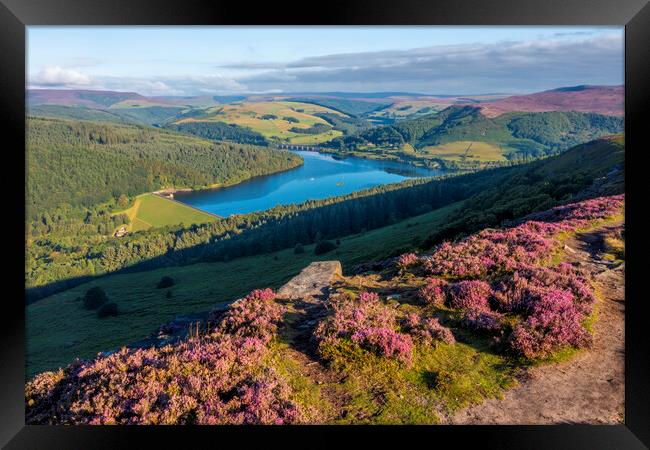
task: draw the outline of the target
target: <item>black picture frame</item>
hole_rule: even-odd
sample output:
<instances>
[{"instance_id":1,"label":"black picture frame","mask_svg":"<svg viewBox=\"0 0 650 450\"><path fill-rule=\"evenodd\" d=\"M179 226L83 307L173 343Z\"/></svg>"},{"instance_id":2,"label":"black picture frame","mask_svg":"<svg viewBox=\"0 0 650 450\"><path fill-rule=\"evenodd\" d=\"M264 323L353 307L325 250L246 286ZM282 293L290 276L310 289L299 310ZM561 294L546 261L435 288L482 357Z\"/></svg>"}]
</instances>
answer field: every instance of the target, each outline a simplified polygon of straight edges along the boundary
<instances>
[{"instance_id":1,"label":"black picture frame","mask_svg":"<svg viewBox=\"0 0 650 450\"><path fill-rule=\"evenodd\" d=\"M263 3L214 1L210 2L163 0L0 0L0 122L3 127L4 160L13 155L12 168L25 163L19 152L25 141L25 27L31 25L625 25L625 31L626 249L626 306L625 425L474 426L366 427L211 427L86 427L26 426L24 420L24 352L25 346L24 305L19 299L24 293L24 271L18 262L24 255L24 246L17 237L6 239L6 269L11 291L5 289L3 303L4 319L1 328L0 443L8 448L109 448L134 446L136 441L170 443L172 435L182 434L186 448L197 438L210 440L216 445L236 436L240 445L246 447L250 438L279 439L302 442L304 448L338 445L352 442L348 437L355 432L369 446L372 441L385 442L389 433L407 445L420 445L415 440L437 446L446 440L458 443L469 438L486 448L579 448L599 449L646 448L650 445L650 356L647 333L647 300L642 282L647 265L647 242L643 216L644 209L643 156L650 148L643 113L650 103L648 85L650 78L650 5L644 0L547 0L543 2L528 0L464 0L429 2L413 0L358 2L335 1L310 5L306 3L270 2ZM17 195L6 201L15 228L9 236L24 234L24 199ZM5 193L15 186L26 172L10 169L15 179L5 178Z\"/></svg>"}]
</instances>

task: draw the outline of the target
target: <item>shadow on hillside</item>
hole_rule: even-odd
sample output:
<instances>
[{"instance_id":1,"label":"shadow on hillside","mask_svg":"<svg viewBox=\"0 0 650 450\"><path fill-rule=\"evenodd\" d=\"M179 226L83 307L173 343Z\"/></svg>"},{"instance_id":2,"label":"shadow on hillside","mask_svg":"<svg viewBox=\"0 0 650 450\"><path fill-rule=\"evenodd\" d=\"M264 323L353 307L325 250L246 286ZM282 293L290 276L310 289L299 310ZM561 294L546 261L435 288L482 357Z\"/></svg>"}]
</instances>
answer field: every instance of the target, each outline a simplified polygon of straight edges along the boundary
<instances>
[{"instance_id":1,"label":"shadow on hillside","mask_svg":"<svg viewBox=\"0 0 650 450\"><path fill-rule=\"evenodd\" d=\"M26 303L29 304L56 293L110 275L137 272L203 262L229 261L234 258L264 254L293 247L297 241L293 238L296 230L305 230L315 226L329 239L353 235L391 225L396 220L400 221L441 208L462 200L470 202L476 197L475 205L469 205L463 220L459 223L445 225L425 239L426 246L430 247L438 241L450 239L462 232L473 232L483 228L498 226L506 220L511 220L514 213L519 217L534 211L541 206L548 207L560 203L570 194L584 193L588 197L621 193L624 185L624 175L621 170L611 171L611 167L619 167L623 160L624 148L611 148L594 141L573 148L555 157L539 160L526 165L483 170L479 172L437 179L417 184L358 192L329 203L311 207L278 219L277 211L271 210L258 216L255 228L239 229L236 233L224 231L210 239L231 236L226 239L201 243L182 249L169 249L164 253L103 275L74 277L37 287L26 289ZM131 245L121 253L116 250L117 266L123 259L136 258L140 252L154 251L158 245L161 251L168 244L155 239L134 242L124 238ZM490 208L480 197L488 191L498 196L505 187L512 193L513 210L501 206L485 215L484 210ZM198 238L190 233L197 229L193 226L186 229L164 229L157 232L176 243ZM349 226L339 228L341 218L351 213ZM318 239L310 235L308 246ZM586 158L590 161L589 172L585 168ZM428 209L424 211L419 206L426 204ZM386 251L389 257L391 248L387 246ZM547 186L554 186L550 194Z\"/></svg>"}]
</instances>

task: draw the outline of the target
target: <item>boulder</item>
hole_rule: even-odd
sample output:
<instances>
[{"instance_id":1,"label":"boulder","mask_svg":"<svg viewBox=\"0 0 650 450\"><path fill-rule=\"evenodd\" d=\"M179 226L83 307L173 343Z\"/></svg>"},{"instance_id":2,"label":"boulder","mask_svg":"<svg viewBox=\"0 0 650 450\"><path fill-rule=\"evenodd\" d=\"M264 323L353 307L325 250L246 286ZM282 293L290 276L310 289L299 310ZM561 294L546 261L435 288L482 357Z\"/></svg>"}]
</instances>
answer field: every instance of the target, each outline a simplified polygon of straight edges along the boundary
<instances>
[{"instance_id":1,"label":"boulder","mask_svg":"<svg viewBox=\"0 0 650 450\"><path fill-rule=\"evenodd\" d=\"M305 268L296 276L279 289L277 293L279 297L290 298L320 297L326 295L334 278L342 275L342 268L339 261L319 261L312 263Z\"/></svg>"}]
</instances>

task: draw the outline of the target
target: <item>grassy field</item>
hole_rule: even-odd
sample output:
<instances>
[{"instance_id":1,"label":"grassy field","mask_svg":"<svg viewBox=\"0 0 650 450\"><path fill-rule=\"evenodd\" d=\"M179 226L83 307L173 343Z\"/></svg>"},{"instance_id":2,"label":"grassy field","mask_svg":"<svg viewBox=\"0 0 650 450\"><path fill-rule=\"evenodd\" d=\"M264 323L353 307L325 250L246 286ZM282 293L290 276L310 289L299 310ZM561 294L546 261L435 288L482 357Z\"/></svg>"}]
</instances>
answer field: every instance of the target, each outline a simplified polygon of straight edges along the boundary
<instances>
[{"instance_id":1,"label":"grassy field","mask_svg":"<svg viewBox=\"0 0 650 450\"><path fill-rule=\"evenodd\" d=\"M313 145L327 141L343 134L339 131L331 130L318 134L306 134L291 132L291 127L306 129L316 124L328 125L326 121L319 117L312 115L316 113L328 113L346 116L339 112L319 105L297 102L244 102L209 108L207 116L198 118L185 118L176 123L195 121L219 121L249 128L261 134L268 139L303 145ZM263 119L264 114L278 116L274 119ZM291 117L299 122L293 122L285 119Z\"/></svg>"},{"instance_id":2,"label":"grassy field","mask_svg":"<svg viewBox=\"0 0 650 450\"><path fill-rule=\"evenodd\" d=\"M178 202L167 199L154 194L147 193L137 196L132 206L126 210L120 211L117 213L126 213L129 217L132 223L126 229L130 231L139 231L154 227L160 227L168 225L176 225L182 223L186 225L204 223L217 220L216 216L201 211Z\"/></svg>"},{"instance_id":3,"label":"grassy field","mask_svg":"<svg viewBox=\"0 0 650 450\"><path fill-rule=\"evenodd\" d=\"M475 141L456 141L456 142L424 147L421 151L433 157L454 161L477 161L482 162L505 161L504 153L511 149L498 145L485 142Z\"/></svg>"},{"instance_id":4,"label":"grassy field","mask_svg":"<svg viewBox=\"0 0 650 450\"><path fill-rule=\"evenodd\" d=\"M341 239L338 249L319 256L313 254L314 245L305 246L305 254L296 254L290 249L270 254L236 259L230 262L204 263L181 267L172 267L137 273L107 276L36 302L26 307L27 339L27 375L58 368L71 362L75 357L90 358L100 351L106 351L146 337L160 325L179 315L206 311L218 303L232 301L256 288L267 287L278 288L311 262L318 260L340 260L347 271L356 264L384 257L395 251L411 246L436 228L444 224L449 214L461 207L460 202L387 227ZM121 316L98 319L95 311L85 310L79 298L92 286L102 286L111 301L117 303ZM156 289L156 284L165 275L173 277L176 283L171 289L172 297L166 298L167 289Z\"/></svg>"}]
</instances>

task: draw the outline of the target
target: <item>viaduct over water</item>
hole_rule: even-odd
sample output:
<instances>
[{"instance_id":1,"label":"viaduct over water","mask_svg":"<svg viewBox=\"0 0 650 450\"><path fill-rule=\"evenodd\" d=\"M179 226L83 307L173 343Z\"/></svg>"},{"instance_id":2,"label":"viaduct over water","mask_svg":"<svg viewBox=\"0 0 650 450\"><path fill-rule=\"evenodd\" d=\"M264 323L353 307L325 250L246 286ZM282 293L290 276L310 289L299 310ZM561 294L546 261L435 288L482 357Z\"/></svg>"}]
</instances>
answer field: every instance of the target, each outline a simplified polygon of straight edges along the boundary
<instances>
[{"instance_id":1,"label":"viaduct over water","mask_svg":"<svg viewBox=\"0 0 650 450\"><path fill-rule=\"evenodd\" d=\"M321 151L321 148L316 146L297 145L293 144L277 144L277 148L283 149L294 150L310 151L314 151L318 152Z\"/></svg>"}]
</instances>

